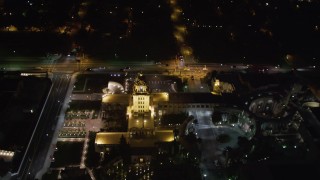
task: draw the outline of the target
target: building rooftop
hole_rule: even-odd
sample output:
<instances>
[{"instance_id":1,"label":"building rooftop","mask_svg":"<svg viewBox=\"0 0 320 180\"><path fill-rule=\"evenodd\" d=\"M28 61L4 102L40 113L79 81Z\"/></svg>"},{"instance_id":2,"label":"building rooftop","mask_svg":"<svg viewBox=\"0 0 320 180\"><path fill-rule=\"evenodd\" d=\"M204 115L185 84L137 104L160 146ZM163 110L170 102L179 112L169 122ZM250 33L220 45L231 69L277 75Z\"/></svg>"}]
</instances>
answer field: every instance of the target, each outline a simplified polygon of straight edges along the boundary
<instances>
[{"instance_id":1,"label":"building rooftop","mask_svg":"<svg viewBox=\"0 0 320 180\"><path fill-rule=\"evenodd\" d=\"M121 136L124 136L125 139L128 140L128 136L127 132L101 132L96 134L95 144L114 145L120 144L120 140Z\"/></svg>"},{"instance_id":2,"label":"building rooftop","mask_svg":"<svg viewBox=\"0 0 320 180\"><path fill-rule=\"evenodd\" d=\"M154 147L156 142L171 142L175 139L174 138L173 130L156 130L155 132L155 136L144 138L128 138L128 133L126 132L103 132L97 133L95 141L95 144L99 145L103 144L104 145L116 145L120 144L120 139L122 135L123 135L132 147Z\"/></svg>"},{"instance_id":3,"label":"building rooftop","mask_svg":"<svg viewBox=\"0 0 320 180\"><path fill-rule=\"evenodd\" d=\"M173 130L156 130L155 133L156 138L158 141L165 142L172 142L174 139L174 135Z\"/></svg>"},{"instance_id":4,"label":"building rooftop","mask_svg":"<svg viewBox=\"0 0 320 180\"><path fill-rule=\"evenodd\" d=\"M237 96L233 95L225 95L221 96L217 95L213 95L212 93L173 93L169 94L169 102L172 103L227 103L234 102L237 98Z\"/></svg>"},{"instance_id":5,"label":"building rooftop","mask_svg":"<svg viewBox=\"0 0 320 180\"><path fill-rule=\"evenodd\" d=\"M169 97L169 94L167 93L152 93L153 101L154 102L168 101L169 99L168 95Z\"/></svg>"},{"instance_id":6,"label":"building rooftop","mask_svg":"<svg viewBox=\"0 0 320 180\"><path fill-rule=\"evenodd\" d=\"M102 98L102 103L116 103L125 104L129 104L129 99L131 95L127 94L113 94L107 95L109 94L104 94Z\"/></svg>"}]
</instances>

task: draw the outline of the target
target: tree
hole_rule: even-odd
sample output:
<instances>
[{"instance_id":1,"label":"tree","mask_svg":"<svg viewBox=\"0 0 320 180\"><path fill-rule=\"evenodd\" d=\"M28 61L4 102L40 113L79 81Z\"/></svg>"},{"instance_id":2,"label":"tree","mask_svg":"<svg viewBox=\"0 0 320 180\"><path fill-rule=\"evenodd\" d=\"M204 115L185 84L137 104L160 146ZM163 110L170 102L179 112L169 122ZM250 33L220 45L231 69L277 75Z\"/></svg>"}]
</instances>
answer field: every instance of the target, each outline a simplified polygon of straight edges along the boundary
<instances>
[{"instance_id":1,"label":"tree","mask_svg":"<svg viewBox=\"0 0 320 180\"><path fill-rule=\"evenodd\" d=\"M221 121L222 119L222 113L217 111L213 113L212 116L212 121L213 123L217 123Z\"/></svg>"},{"instance_id":2,"label":"tree","mask_svg":"<svg viewBox=\"0 0 320 180\"><path fill-rule=\"evenodd\" d=\"M229 117L229 123L233 123L231 124L236 123L238 122L238 116L235 114L230 114Z\"/></svg>"},{"instance_id":3,"label":"tree","mask_svg":"<svg viewBox=\"0 0 320 180\"><path fill-rule=\"evenodd\" d=\"M178 124L182 124L183 122L188 116L186 113L180 113L176 114L164 114L161 119L161 124L165 125L174 124L172 125Z\"/></svg>"},{"instance_id":4,"label":"tree","mask_svg":"<svg viewBox=\"0 0 320 180\"><path fill-rule=\"evenodd\" d=\"M130 160L130 147L126 140L126 138L122 135L120 138L119 151L120 155L123 159L125 163L128 163Z\"/></svg>"}]
</instances>

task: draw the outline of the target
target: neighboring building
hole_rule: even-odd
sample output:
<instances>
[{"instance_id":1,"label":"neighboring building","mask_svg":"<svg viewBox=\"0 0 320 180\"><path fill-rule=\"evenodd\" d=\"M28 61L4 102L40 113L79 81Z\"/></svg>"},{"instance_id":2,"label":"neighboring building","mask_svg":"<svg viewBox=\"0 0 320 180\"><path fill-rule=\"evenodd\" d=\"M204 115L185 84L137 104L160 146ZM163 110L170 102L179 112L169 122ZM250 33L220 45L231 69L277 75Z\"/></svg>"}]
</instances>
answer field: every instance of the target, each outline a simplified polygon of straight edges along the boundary
<instances>
[{"instance_id":1,"label":"neighboring building","mask_svg":"<svg viewBox=\"0 0 320 180\"><path fill-rule=\"evenodd\" d=\"M221 95L223 93L233 93L235 90L235 88L233 84L231 83L220 81L219 79L215 79L213 80L212 81L213 93L216 94Z\"/></svg>"}]
</instances>

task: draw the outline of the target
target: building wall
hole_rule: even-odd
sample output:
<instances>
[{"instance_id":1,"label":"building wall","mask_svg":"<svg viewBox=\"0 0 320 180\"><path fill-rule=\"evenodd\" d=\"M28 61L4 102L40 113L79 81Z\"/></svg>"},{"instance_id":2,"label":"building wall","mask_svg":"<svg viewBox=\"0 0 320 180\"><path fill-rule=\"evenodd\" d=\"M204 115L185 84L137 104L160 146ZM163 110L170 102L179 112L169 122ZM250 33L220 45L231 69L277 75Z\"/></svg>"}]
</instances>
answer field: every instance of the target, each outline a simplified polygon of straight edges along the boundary
<instances>
[{"instance_id":1,"label":"building wall","mask_svg":"<svg viewBox=\"0 0 320 180\"><path fill-rule=\"evenodd\" d=\"M201 110L208 110L213 111L215 104L210 103L186 103L188 104L180 103L171 103L165 102L167 103L159 103L155 108L155 112L156 116L161 116L164 114L177 113L181 112L185 112Z\"/></svg>"}]
</instances>

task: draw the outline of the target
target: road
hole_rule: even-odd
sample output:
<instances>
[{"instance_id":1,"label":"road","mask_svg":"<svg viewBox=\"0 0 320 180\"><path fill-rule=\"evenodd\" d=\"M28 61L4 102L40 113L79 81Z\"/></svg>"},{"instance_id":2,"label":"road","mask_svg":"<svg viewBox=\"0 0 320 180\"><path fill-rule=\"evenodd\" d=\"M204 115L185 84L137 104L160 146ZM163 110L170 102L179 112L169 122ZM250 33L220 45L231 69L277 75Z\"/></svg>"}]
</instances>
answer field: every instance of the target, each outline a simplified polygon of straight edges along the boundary
<instances>
[{"instance_id":1,"label":"road","mask_svg":"<svg viewBox=\"0 0 320 180\"><path fill-rule=\"evenodd\" d=\"M265 73L287 72L291 70L291 68L285 68L278 66L266 65L260 66L250 65L238 63L227 64L215 63L195 63L189 64L184 67L178 66L176 65L175 61L166 61L169 63L160 64L156 64L152 61L143 61L135 62L131 61L105 60L105 61L86 58L78 62L75 58L71 58L66 56L60 55L53 55L45 57L1 57L0 67L9 70L23 70L41 67L45 70L56 72L67 72L82 71L88 68L107 68L107 70L115 71L119 71L119 69L126 67L132 67L132 70L153 71L167 71L183 75L188 75L195 74L197 75L206 73L214 70L219 71L245 71L251 69ZM307 67L303 68L298 68L297 70L304 70L313 69L313 67Z\"/></svg>"},{"instance_id":2,"label":"road","mask_svg":"<svg viewBox=\"0 0 320 180\"><path fill-rule=\"evenodd\" d=\"M62 106L66 96L70 81L71 74L54 74L52 80L52 87L41 117L38 125L36 129L34 137L32 140L29 152L29 156L28 158L29 162L29 166L24 170L20 179L34 179L37 172L42 168L45 161L47 153L50 147L53 135Z\"/></svg>"}]
</instances>

